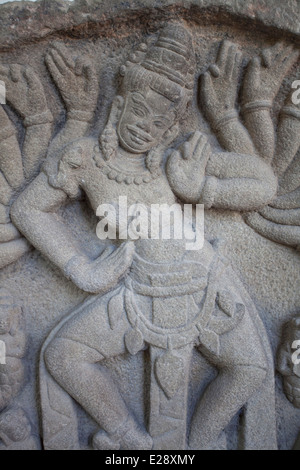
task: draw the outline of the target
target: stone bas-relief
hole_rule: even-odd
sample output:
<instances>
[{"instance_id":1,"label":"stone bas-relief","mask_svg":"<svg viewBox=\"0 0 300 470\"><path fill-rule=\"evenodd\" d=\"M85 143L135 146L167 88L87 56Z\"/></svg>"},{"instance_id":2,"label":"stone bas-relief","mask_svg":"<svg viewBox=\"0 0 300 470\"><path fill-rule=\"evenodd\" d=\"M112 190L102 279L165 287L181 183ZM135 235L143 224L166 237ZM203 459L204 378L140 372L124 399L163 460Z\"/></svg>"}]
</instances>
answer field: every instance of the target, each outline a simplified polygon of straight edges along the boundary
<instances>
[{"instance_id":1,"label":"stone bas-relief","mask_svg":"<svg viewBox=\"0 0 300 470\"><path fill-rule=\"evenodd\" d=\"M267 319L230 252L225 246L231 240L226 230L214 237L207 234L202 249L188 250L185 239L139 236L124 240L121 224L116 227L116 237L102 241L91 238L97 227L84 228L81 211L91 217L102 203L117 207L120 196L127 198L128 204L142 204L146 207L156 204L203 204L210 224L209 213L222 225L222 216L228 212L239 217L241 230L273 250L287 250L296 267L300 242L299 215L299 104L290 85L297 77L299 50L295 44L280 37L265 39L266 44L245 55L242 42L210 39L212 50L204 62L198 36L208 31L179 17L158 23L150 36L141 24L139 40L129 41L125 52L121 45L114 63L119 66L119 77L104 110L101 76L91 41L89 55L62 38L49 42L40 55L38 69L1 56L0 79L6 84L8 105L0 108L1 228L1 267L15 280L14 265L30 273L37 254L49 263L38 267L42 271L57 268L56 275L69 280L66 284L86 293L83 301L62 292L62 312L42 320L39 311L34 314L43 324L33 349L27 353L27 362L38 361L39 365L30 378L40 391L29 408L30 420L42 420L41 440L45 449L71 449L92 448L96 450L153 449L275 449L288 439L279 433L280 416L274 403L279 396L286 415L290 417L289 403L275 384L274 338L271 307ZM75 208L76 221L88 235L81 239L67 215L67 202ZM29 424L20 439L20 449L37 445ZM32 308L55 308L55 281L51 279L49 307L32 301ZM297 388L290 372L286 381L291 388L287 396L297 402ZM58 116L52 97L61 102L66 112L65 120ZM30 336L29 317L24 331ZM295 313L292 309L286 312L286 320ZM137 372L129 367L136 360ZM10 412L4 403L3 416ZM207 231L214 232L214 221ZM300 424L294 431L293 444Z\"/></svg>"}]
</instances>

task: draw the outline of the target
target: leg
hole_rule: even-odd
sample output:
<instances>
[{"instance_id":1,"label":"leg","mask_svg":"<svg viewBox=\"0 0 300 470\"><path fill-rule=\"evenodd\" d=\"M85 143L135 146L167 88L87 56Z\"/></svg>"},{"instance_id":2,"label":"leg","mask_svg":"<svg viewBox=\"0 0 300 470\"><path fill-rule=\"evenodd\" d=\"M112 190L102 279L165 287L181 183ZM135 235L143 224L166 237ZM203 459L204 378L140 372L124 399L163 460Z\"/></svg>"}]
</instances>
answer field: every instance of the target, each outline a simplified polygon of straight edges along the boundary
<instances>
[{"instance_id":1,"label":"leg","mask_svg":"<svg viewBox=\"0 0 300 470\"><path fill-rule=\"evenodd\" d=\"M117 387L107 370L101 366L101 361L106 358L122 354L125 350L123 337L129 326L124 311L120 319L119 324L112 330L109 324L107 312L107 303L110 297L106 295L103 299L98 299L66 324L61 330L45 351L45 363L50 373L60 386L72 396L108 434L101 434L95 445L101 447L105 440L105 446L128 448L151 448L152 442L148 435L140 429L131 416Z\"/></svg>"},{"instance_id":2,"label":"leg","mask_svg":"<svg viewBox=\"0 0 300 470\"><path fill-rule=\"evenodd\" d=\"M210 449L216 442L220 434L235 415L261 385L266 376L267 364L263 347L253 324L246 311L244 318L236 328L220 337L220 353L218 357L207 354L205 350L200 348L201 353L208 359L210 363L218 369L219 373L216 379L206 389L198 404L192 421L190 434L189 445L191 449Z\"/></svg>"}]
</instances>

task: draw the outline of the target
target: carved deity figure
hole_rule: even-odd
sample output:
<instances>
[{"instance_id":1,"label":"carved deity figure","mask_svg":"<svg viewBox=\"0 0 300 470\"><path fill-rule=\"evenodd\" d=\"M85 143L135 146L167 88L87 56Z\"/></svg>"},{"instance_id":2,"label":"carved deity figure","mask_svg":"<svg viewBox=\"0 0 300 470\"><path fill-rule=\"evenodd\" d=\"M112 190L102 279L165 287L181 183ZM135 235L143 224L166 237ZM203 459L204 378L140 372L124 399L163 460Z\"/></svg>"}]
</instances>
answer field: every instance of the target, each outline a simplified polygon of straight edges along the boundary
<instances>
[{"instance_id":1,"label":"carved deity figure","mask_svg":"<svg viewBox=\"0 0 300 470\"><path fill-rule=\"evenodd\" d=\"M89 128L97 105L98 81L92 65L80 59L76 61L62 44L55 42L46 54L46 64L66 106L67 118L64 127L50 143L47 156L40 173L21 193L12 206L8 220L34 247L61 269L64 275L90 296L62 320L50 334L42 349L40 371L44 442L46 448L79 448L74 402L80 405L100 427L91 439L94 449L208 449L217 447L223 431L243 405L251 410L251 400L264 391L256 403L257 427L252 433L262 447L276 447L274 412L269 412L268 433L260 425L260 407L272 404L273 364L267 335L251 300L223 254L219 242L211 243L206 240L201 250L186 251L186 240L144 237L125 241L119 236L105 244L100 244L99 255L93 259L79 244L58 212L68 199L73 200L85 195L95 213L101 204L117 205L120 196L127 196L128 205L140 203L149 208L153 204L203 204L206 210L213 208L247 212L246 221L259 232L269 236L261 221L267 219L277 195L278 173L273 168L285 159L283 173L297 152L299 109L289 100L282 112L280 128L284 136L276 147L271 108L283 79L299 56L293 47L277 44L249 62L241 90L243 123L236 108L242 58L238 46L226 41L221 46L217 58L200 80L199 105L222 147L211 144L208 137L195 125L187 136L181 135L181 124L194 96L196 61L192 38L186 28L177 24L164 27L153 45L141 44L120 69L121 83L119 94L114 98L106 125L98 140L90 135ZM136 420L103 362L107 359L127 353L135 354L150 348L151 374L149 395L150 409L147 427ZM0 69L8 83L26 83L27 94L20 98L21 104L31 100L27 90L36 89L40 109L33 115L25 115L26 126L29 147L38 137L44 124L47 131L42 138L48 140L52 118L33 72L8 66ZM186 419L191 356L195 348L218 373L199 398L189 428ZM282 235L283 244L299 245L299 227L291 222L292 236ZM285 141L284 124L288 129L292 143ZM10 102L18 106L8 85ZM32 169L39 158L31 155ZM289 149L283 151L282 140Z\"/></svg>"}]
</instances>

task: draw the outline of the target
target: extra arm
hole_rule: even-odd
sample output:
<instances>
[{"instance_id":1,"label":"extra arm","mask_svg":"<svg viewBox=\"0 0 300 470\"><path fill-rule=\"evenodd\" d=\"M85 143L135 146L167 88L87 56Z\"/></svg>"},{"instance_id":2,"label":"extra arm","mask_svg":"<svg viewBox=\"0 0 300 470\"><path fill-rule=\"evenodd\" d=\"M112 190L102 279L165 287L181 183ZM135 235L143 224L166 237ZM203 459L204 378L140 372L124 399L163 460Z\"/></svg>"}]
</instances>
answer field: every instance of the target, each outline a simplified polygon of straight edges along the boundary
<instances>
[{"instance_id":1,"label":"extra arm","mask_svg":"<svg viewBox=\"0 0 300 470\"><path fill-rule=\"evenodd\" d=\"M11 217L13 222L29 241L34 246L64 272L68 261L80 253L79 247L61 218L55 213L61 205L65 203L67 196L62 190L52 188L48 183L46 174L41 173L25 190L19 197L13 205L11 209Z\"/></svg>"},{"instance_id":2,"label":"extra arm","mask_svg":"<svg viewBox=\"0 0 300 470\"><path fill-rule=\"evenodd\" d=\"M199 86L199 105L224 150L237 153L255 155L256 151L249 133L239 118L236 108L238 85L242 55L237 46L229 41L224 41L219 50L216 63L210 66L207 71L200 77Z\"/></svg>"},{"instance_id":3,"label":"extra arm","mask_svg":"<svg viewBox=\"0 0 300 470\"><path fill-rule=\"evenodd\" d=\"M248 65L245 76L242 89L242 111L245 124L250 134L258 153L267 163L271 164L274 156L275 146L275 130L271 115L274 100L278 92L284 78L288 71L297 59L299 55L298 51L293 49L293 46L286 47L281 43L277 43L276 45L263 51L261 56L253 58Z\"/></svg>"},{"instance_id":4,"label":"extra arm","mask_svg":"<svg viewBox=\"0 0 300 470\"><path fill-rule=\"evenodd\" d=\"M50 157L56 153L60 148L73 141L85 136L93 119L97 103L98 93L98 81L96 73L92 64L87 58L82 59L81 57L74 60L71 53L62 43L54 42L45 57L45 62L53 80L59 91L67 111L67 117L65 126L52 141L48 153Z\"/></svg>"},{"instance_id":5,"label":"extra arm","mask_svg":"<svg viewBox=\"0 0 300 470\"><path fill-rule=\"evenodd\" d=\"M271 168L260 158L254 155L246 155L224 152L213 152L205 136L196 132L185 145L171 155L167 164L167 174L170 185L175 194L184 202L195 203L203 203L206 208L217 208L243 211L261 208L270 202L275 197L277 186L277 180Z\"/></svg>"},{"instance_id":6,"label":"extra arm","mask_svg":"<svg viewBox=\"0 0 300 470\"><path fill-rule=\"evenodd\" d=\"M134 247L132 242L124 243L111 254L104 251L97 259L90 259L85 253L62 219L56 212L61 205L65 203L67 197L63 190L53 188L49 185L47 176L42 172L26 189L19 197L13 205L11 211L11 216L14 223L32 244L45 256L61 269L65 276L70 279L82 290L93 293L103 293L116 285L119 280L131 265Z\"/></svg>"},{"instance_id":7,"label":"extra arm","mask_svg":"<svg viewBox=\"0 0 300 470\"><path fill-rule=\"evenodd\" d=\"M227 209L241 211L247 211L257 209L264 206L273 200L276 194L277 186L277 180L271 168L260 158L250 155L244 155L224 152L222 153L215 153L211 155L206 168L206 177L200 201L208 208L212 207L222 209Z\"/></svg>"}]
</instances>

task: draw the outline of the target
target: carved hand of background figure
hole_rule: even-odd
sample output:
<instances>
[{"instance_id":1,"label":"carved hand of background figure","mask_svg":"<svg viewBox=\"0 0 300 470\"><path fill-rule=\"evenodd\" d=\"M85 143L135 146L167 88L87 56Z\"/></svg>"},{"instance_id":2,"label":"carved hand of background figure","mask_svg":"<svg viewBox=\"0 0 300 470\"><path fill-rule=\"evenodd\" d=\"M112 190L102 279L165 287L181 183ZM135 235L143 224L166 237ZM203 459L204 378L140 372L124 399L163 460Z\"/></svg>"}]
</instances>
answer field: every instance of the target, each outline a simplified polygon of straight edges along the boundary
<instances>
[{"instance_id":1,"label":"carved hand of background figure","mask_svg":"<svg viewBox=\"0 0 300 470\"><path fill-rule=\"evenodd\" d=\"M270 204L259 211L245 214L245 220L251 227L263 236L276 242L294 247L299 249L300 245L300 155L299 151L300 143L300 105L292 100L294 89L293 88L286 100L284 105L281 110L277 132L277 139L274 156L270 164L278 178L278 187L277 196Z\"/></svg>"},{"instance_id":2,"label":"carved hand of background figure","mask_svg":"<svg viewBox=\"0 0 300 470\"><path fill-rule=\"evenodd\" d=\"M74 60L67 48L62 44L55 42L49 50L45 58L45 61L52 77L58 87L64 102L68 111L81 111L91 113L94 111L97 103L98 89L98 82L96 73L94 67L88 59L79 57Z\"/></svg>"},{"instance_id":3,"label":"carved hand of background figure","mask_svg":"<svg viewBox=\"0 0 300 470\"><path fill-rule=\"evenodd\" d=\"M242 90L242 101L244 105L248 103L255 102L260 100L273 101L278 92L284 77L293 64L297 59L299 55L299 51L295 51L293 46L285 46L281 43L277 43L276 45L263 51L260 57L256 57L251 60L247 68Z\"/></svg>"},{"instance_id":4,"label":"carved hand of background figure","mask_svg":"<svg viewBox=\"0 0 300 470\"><path fill-rule=\"evenodd\" d=\"M223 116L229 112L235 109L235 105L237 97L238 81L242 57L242 53L238 50L238 46L228 41L224 41L220 48L217 59L215 64L210 65L207 72L201 76L200 87L200 98L204 112L210 124L214 127Z\"/></svg>"},{"instance_id":5,"label":"carved hand of background figure","mask_svg":"<svg viewBox=\"0 0 300 470\"><path fill-rule=\"evenodd\" d=\"M7 100L11 106L15 109L20 116L24 118L31 116L39 115L47 111L48 108L43 87L38 77L31 67L14 64L12 65L0 65L0 79L5 82L6 86Z\"/></svg>"},{"instance_id":6,"label":"carved hand of background figure","mask_svg":"<svg viewBox=\"0 0 300 470\"><path fill-rule=\"evenodd\" d=\"M167 166L167 173L168 179L173 190L180 198L188 202L198 202L200 197L202 187L204 183L204 178L206 165L211 153L211 149L206 137L197 130L179 149L173 152L169 158Z\"/></svg>"}]
</instances>

